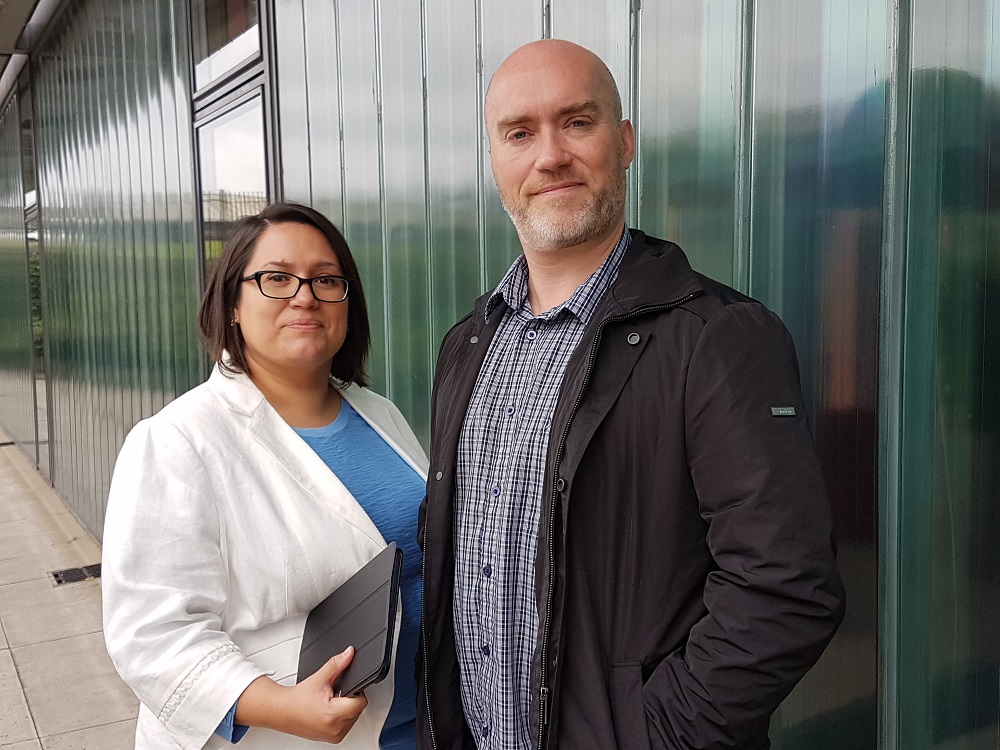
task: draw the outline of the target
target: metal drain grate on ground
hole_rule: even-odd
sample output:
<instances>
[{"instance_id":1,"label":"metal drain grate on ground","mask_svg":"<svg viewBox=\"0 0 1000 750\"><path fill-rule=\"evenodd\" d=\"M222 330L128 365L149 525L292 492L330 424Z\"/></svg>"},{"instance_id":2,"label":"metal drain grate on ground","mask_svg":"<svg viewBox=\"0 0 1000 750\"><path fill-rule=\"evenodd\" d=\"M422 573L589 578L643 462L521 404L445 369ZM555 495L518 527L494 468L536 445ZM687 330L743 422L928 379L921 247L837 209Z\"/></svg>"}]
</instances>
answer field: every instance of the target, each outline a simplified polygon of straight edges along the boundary
<instances>
[{"instance_id":1,"label":"metal drain grate on ground","mask_svg":"<svg viewBox=\"0 0 1000 750\"><path fill-rule=\"evenodd\" d=\"M92 565L49 572L48 574L54 585L59 586L66 584L80 582L91 579L96 579L101 577L101 563Z\"/></svg>"}]
</instances>

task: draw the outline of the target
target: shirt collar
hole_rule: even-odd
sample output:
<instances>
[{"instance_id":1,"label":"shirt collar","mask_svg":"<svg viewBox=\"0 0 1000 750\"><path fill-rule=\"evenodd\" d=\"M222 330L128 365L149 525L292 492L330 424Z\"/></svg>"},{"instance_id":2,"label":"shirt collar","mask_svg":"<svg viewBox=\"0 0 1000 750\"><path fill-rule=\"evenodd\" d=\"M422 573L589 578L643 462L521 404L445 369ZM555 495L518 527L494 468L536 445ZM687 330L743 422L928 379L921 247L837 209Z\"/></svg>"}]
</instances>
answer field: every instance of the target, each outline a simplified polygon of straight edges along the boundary
<instances>
[{"instance_id":1,"label":"shirt collar","mask_svg":"<svg viewBox=\"0 0 1000 750\"><path fill-rule=\"evenodd\" d=\"M550 320L564 310L569 312L586 324L600 300L616 278L622 258L631 238L626 226L614 248L599 268L579 286L575 292L563 303L537 317ZM514 262L488 299L485 309L485 317L487 320L503 300L511 310L518 311L527 306L528 278L528 269L525 257L522 253Z\"/></svg>"}]
</instances>

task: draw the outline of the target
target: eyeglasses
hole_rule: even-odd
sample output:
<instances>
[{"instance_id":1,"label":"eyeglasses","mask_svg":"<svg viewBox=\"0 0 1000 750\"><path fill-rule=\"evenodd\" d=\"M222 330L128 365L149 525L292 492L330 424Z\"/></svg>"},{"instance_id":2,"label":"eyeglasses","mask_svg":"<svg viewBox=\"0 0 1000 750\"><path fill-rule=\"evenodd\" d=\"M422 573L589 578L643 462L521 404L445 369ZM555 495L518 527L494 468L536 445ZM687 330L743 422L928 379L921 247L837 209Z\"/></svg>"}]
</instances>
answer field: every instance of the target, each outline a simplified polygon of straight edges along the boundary
<instances>
[{"instance_id":1,"label":"eyeglasses","mask_svg":"<svg viewBox=\"0 0 1000 750\"><path fill-rule=\"evenodd\" d=\"M242 278L241 281L255 281L261 293L266 297L274 299L290 299L296 296L303 283L308 284L316 301L335 303L343 301L347 298L349 284L346 278L334 275L322 275L310 278L305 278L281 271L259 271Z\"/></svg>"}]
</instances>

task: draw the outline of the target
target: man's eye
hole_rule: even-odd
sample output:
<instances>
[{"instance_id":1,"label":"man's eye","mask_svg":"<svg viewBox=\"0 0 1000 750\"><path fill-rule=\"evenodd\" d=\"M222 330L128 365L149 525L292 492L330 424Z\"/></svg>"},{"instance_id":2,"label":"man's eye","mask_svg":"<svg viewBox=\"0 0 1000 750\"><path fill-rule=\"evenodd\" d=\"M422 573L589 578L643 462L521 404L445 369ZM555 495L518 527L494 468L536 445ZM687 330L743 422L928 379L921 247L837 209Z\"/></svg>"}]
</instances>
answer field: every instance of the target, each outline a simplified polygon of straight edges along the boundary
<instances>
[{"instance_id":1,"label":"man's eye","mask_svg":"<svg viewBox=\"0 0 1000 750\"><path fill-rule=\"evenodd\" d=\"M582 127L586 126L589 122L582 120L575 120L571 122L571 127Z\"/></svg>"},{"instance_id":2,"label":"man's eye","mask_svg":"<svg viewBox=\"0 0 1000 750\"><path fill-rule=\"evenodd\" d=\"M515 140L521 140L527 137L527 133L524 131L516 131L510 135L510 139Z\"/></svg>"}]
</instances>

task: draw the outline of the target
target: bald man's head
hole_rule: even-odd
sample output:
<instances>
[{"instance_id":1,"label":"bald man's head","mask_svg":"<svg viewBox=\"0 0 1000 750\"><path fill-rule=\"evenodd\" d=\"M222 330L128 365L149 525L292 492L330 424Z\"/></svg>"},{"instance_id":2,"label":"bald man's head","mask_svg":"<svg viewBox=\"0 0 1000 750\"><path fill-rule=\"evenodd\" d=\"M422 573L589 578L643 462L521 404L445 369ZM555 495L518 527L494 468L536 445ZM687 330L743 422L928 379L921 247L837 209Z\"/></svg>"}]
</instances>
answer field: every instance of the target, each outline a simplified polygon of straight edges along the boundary
<instances>
[{"instance_id":1,"label":"bald man's head","mask_svg":"<svg viewBox=\"0 0 1000 750\"><path fill-rule=\"evenodd\" d=\"M630 122L621 120L621 103L614 80L605 64L589 50L564 40L540 40L516 49L496 70L487 93L484 112L494 176L502 202L515 225L526 252L564 249L597 243L622 230L625 212L626 172L634 154L634 135Z\"/></svg>"}]
</instances>

